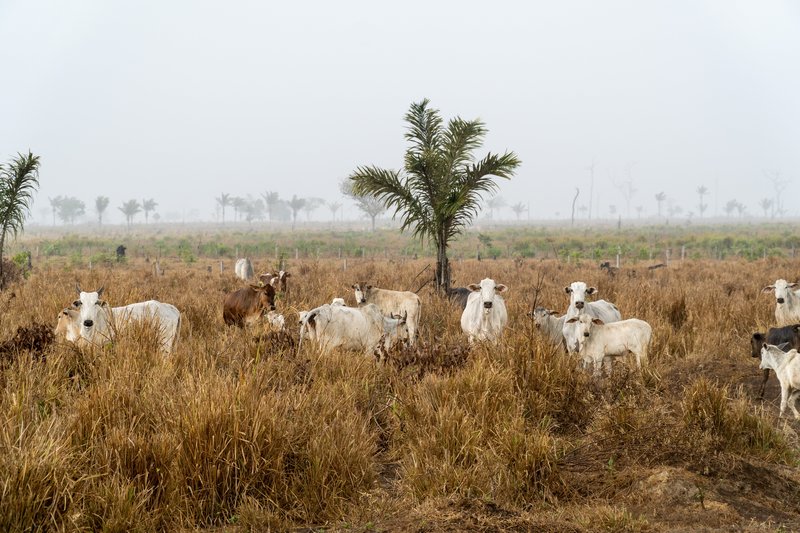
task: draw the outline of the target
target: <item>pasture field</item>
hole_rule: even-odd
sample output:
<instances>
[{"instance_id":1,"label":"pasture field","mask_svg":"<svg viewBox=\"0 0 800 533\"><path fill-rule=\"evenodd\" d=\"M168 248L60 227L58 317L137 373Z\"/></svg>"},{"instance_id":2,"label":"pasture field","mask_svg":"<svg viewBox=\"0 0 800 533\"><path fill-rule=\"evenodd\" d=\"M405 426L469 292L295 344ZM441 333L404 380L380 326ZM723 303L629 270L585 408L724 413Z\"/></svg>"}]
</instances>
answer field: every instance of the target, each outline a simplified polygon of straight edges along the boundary
<instances>
[{"instance_id":1,"label":"pasture field","mask_svg":"<svg viewBox=\"0 0 800 533\"><path fill-rule=\"evenodd\" d=\"M241 286L230 269L220 273L214 258L171 262L160 277L143 258L134 257L124 264L96 264L92 270L55 261L36 264L30 276L1 293L0 343L36 323L54 326L58 312L75 299L75 281L87 291L105 285L104 298L113 306L155 298L179 307L183 320L179 343L169 359L157 354L155 335L146 327L134 328L103 349L81 351L63 342L32 350L2 344L0 385L0 531L272 531L323 529L342 531L780 531L800 529L800 472L796 421L778 418L778 384L772 376L763 403L755 398L761 374L749 353L749 335L773 324L774 297L759 292L777 278L797 279L799 263L789 258L717 261L687 260L650 272L641 264L610 277L593 262L529 258L454 261L453 276L462 285L490 277L508 286L509 326L501 343L469 349L459 326L460 309L422 288L421 337L416 351L392 351L383 362L353 352L319 356L309 342L297 353L297 313L343 295L352 306L351 284L359 280L398 290L416 290L431 272L428 259L352 259L345 272L340 261L289 258L290 292L276 302L291 328L284 334L226 328L222 321L222 295ZM538 303L564 312L568 299L562 288L577 279L599 288L599 297L616 303L624 316L648 320L655 332L649 359L641 373L620 362L611 376L596 380L538 334L527 317L539 273L545 276ZM274 259L254 257L257 272L274 267Z\"/></svg>"}]
</instances>

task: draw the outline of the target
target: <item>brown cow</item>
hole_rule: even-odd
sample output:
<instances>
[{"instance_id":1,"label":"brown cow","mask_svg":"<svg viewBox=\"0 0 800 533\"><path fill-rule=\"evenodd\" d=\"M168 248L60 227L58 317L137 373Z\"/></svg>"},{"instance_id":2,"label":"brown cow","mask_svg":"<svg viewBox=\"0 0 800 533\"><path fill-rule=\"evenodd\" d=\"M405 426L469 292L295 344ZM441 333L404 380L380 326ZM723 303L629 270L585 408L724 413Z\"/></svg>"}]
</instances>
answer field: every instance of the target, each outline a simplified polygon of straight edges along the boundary
<instances>
[{"instance_id":1,"label":"brown cow","mask_svg":"<svg viewBox=\"0 0 800 533\"><path fill-rule=\"evenodd\" d=\"M275 273L264 273L259 276L259 280L266 284L270 284L274 287L281 293L288 293L288 279L292 275L287 271L281 270Z\"/></svg>"},{"instance_id":2,"label":"brown cow","mask_svg":"<svg viewBox=\"0 0 800 533\"><path fill-rule=\"evenodd\" d=\"M226 325L234 325L241 327L255 323L267 312L275 310L275 289L269 284L256 284L236 291L227 295L224 302L223 311L223 318Z\"/></svg>"}]
</instances>

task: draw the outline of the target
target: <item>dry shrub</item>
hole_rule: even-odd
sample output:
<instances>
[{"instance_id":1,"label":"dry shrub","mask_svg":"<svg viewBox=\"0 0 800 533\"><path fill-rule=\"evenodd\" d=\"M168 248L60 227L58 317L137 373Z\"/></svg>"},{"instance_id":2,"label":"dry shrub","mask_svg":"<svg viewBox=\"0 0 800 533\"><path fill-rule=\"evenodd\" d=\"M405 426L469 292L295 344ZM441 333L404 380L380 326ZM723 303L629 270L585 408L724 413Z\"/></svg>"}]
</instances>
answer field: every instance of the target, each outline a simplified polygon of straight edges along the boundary
<instances>
[{"instance_id":1,"label":"dry shrub","mask_svg":"<svg viewBox=\"0 0 800 533\"><path fill-rule=\"evenodd\" d=\"M720 451L729 451L752 454L774 460L779 459L786 460L791 459L794 455L785 439L761 413L755 413L742 395L732 399L727 386L718 386L707 378L701 377L694 381L686 390L681 406L683 426L692 445L691 451L693 455L700 457Z\"/></svg>"}]
</instances>

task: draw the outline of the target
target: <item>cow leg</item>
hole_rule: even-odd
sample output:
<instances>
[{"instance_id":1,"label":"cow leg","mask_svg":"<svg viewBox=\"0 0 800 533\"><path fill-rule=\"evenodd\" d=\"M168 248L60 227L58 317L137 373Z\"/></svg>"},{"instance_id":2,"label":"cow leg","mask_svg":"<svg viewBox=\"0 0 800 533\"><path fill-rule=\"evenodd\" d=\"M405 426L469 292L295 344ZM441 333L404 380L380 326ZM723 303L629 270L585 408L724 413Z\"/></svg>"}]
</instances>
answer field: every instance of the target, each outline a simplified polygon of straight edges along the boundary
<instances>
[{"instance_id":1,"label":"cow leg","mask_svg":"<svg viewBox=\"0 0 800 533\"><path fill-rule=\"evenodd\" d=\"M759 394L758 396L759 400L763 400L765 391L765 389L769 376L770 369L764 369L763 371L763 375L759 390Z\"/></svg>"},{"instance_id":2,"label":"cow leg","mask_svg":"<svg viewBox=\"0 0 800 533\"><path fill-rule=\"evenodd\" d=\"M792 411L794 415L795 419L800 419L800 414L796 407L796 402L800 394L800 390L794 390L789 396L789 406Z\"/></svg>"},{"instance_id":3,"label":"cow leg","mask_svg":"<svg viewBox=\"0 0 800 533\"><path fill-rule=\"evenodd\" d=\"M779 416L782 417L784 413L787 406L789 392L788 385L781 384L781 396Z\"/></svg>"}]
</instances>

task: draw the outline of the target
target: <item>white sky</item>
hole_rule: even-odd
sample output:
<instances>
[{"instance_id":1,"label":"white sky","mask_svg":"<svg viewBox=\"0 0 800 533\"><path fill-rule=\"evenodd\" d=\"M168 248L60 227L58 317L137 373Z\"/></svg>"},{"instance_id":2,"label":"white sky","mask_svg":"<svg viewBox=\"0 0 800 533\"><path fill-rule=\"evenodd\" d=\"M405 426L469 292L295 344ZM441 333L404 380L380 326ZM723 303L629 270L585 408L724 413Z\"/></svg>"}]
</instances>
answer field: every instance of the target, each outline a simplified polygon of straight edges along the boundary
<instances>
[{"instance_id":1,"label":"white sky","mask_svg":"<svg viewBox=\"0 0 800 533\"><path fill-rule=\"evenodd\" d=\"M514 150L523 161L514 180L502 183L501 195L510 203L530 202L532 219L567 215L576 186L582 189L578 204L588 205L589 163L596 160L594 210L607 217L609 203L625 212L625 200L611 182L626 180L628 166L636 189L630 206L643 205L645 214L656 212L655 193L662 191L687 210L696 210L696 187L702 183L712 191L710 212L733 197L746 204L750 213L759 214L758 200L773 193L763 170L776 170L789 182L785 195L797 197L800 178L800 2L789 1L437 2L326 2L72 1L0 0L0 160L29 148L41 157L41 187L33 213L38 219L50 196L69 195L85 200L89 216L97 194L111 197L110 218L121 220L116 207L131 198L155 197L161 213L193 210L206 220L214 216L214 197L224 192L242 196L267 191L339 199L338 182L361 163L399 168L405 146L403 116L411 102L427 97L445 117L482 118L490 131L484 151ZM329 219L329 211L320 209L315 218ZM791 215L800 211L787 202Z\"/></svg>"}]
</instances>

